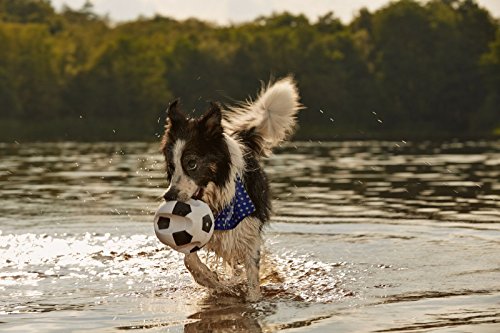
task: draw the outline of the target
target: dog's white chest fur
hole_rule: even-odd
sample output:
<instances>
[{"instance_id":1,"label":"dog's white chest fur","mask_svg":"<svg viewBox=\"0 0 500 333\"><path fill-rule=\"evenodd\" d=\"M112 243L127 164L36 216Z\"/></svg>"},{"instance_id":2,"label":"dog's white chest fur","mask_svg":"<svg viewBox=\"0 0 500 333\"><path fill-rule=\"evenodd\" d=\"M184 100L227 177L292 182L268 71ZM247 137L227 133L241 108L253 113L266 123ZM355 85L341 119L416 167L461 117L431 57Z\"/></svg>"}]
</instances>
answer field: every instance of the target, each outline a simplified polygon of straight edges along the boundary
<instances>
[{"instance_id":1,"label":"dog's white chest fur","mask_svg":"<svg viewBox=\"0 0 500 333\"><path fill-rule=\"evenodd\" d=\"M212 251L219 257L221 257L224 261L233 266L238 263L242 263L249 259L247 257L255 247L260 247L261 241L261 237L260 228L261 222L255 218L251 217L246 217L236 228L229 230L216 230L208 244L204 247L208 250Z\"/></svg>"}]
</instances>

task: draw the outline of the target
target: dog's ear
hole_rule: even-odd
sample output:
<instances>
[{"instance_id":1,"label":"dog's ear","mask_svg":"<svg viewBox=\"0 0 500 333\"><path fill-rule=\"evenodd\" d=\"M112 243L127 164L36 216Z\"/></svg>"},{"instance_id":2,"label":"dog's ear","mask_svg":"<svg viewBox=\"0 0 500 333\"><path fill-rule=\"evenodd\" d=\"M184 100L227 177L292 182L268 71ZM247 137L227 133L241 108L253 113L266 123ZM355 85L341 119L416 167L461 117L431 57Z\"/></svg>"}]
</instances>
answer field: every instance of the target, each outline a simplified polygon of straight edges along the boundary
<instances>
[{"instance_id":1,"label":"dog's ear","mask_svg":"<svg viewBox=\"0 0 500 333\"><path fill-rule=\"evenodd\" d=\"M173 126L174 125L180 125L184 124L187 120L187 118L185 114L181 111L180 112L179 103L179 99L175 99L169 106L167 110L167 128L169 128Z\"/></svg>"},{"instance_id":2,"label":"dog's ear","mask_svg":"<svg viewBox=\"0 0 500 333\"><path fill-rule=\"evenodd\" d=\"M222 119L222 115L221 108L219 104L211 101L210 107L206 113L200 118L200 123L203 129L209 136L214 137L221 136L223 132L222 123L221 125Z\"/></svg>"}]
</instances>

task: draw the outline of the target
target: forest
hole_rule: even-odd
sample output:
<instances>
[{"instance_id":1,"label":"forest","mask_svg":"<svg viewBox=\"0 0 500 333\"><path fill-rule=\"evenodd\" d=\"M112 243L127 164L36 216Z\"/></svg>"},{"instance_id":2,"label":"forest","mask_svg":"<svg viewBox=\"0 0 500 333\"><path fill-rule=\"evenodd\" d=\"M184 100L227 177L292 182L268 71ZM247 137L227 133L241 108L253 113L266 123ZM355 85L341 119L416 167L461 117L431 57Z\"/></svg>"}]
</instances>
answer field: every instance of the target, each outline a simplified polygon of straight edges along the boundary
<instances>
[{"instance_id":1,"label":"forest","mask_svg":"<svg viewBox=\"0 0 500 333\"><path fill-rule=\"evenodd\" d=\"M392 2L377 11L360 10L349 23L342 23L331 11L313 21L303 16L284 12L257 18L253 21L223 26L194 19L181 21L166 17L158 16L117 23L95 13L89 1L79 9L66 7L57 12L49 0L0 0L0 141L105 140L157 140L162 133L166 108L173 99L179 97L186 113L193 114L202 113L210 101L218 101L225 105L254 97L263 84L286 75L293 75L297 80L305 108L299 116L299 130L294 138L303 140L368 139L436 139L493 137L500 135L500 21L472 0L436 0L421 2L407 0Z\"/></svg>"}]
</instances>

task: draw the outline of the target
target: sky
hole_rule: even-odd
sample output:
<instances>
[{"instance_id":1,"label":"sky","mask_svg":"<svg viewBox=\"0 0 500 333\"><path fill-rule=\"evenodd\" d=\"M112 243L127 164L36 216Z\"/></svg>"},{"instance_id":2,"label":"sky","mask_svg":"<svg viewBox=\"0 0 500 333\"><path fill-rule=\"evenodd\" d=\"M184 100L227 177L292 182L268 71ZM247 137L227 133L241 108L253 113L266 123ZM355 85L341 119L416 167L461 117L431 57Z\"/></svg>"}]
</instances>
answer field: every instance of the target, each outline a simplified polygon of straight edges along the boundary
<instances>
[{"instance_id":1,"label":"sky","mask_svg":"<svg viewBox=\"0 0 500 333\"><path fill-rule=\"evenodd\" d=\"M262 15L268 15L274 12L288 11L294 14L304 14L310 19L314 21L320 16L331 11L345 23L349 22L359 9L365 7L373 11L389 3L389 0L90 0L98 14L107 14L114 22L133 20L140 16L148 17L158 14L182 20L188 18L193 17L207 21L223 24L237 23L251 20ZM494 17L500 17L500 0L476 0L480 5L487 8ZM59 10L65 4L73 8L80 8L86 0L51 0L55 7Z\"/></svg>"}]
</instances>

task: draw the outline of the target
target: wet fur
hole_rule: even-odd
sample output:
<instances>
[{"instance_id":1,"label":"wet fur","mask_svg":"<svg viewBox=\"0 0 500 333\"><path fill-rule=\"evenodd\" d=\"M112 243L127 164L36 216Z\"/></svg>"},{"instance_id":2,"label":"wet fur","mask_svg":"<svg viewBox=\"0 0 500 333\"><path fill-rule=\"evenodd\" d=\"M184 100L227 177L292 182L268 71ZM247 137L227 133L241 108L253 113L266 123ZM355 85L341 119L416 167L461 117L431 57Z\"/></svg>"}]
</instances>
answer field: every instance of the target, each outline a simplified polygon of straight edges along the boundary
<instances>
[{"instance_id":1,"label":"wet fur","mask_svg":"<svg viewBox=\"0 0 500 333\"><path fill-rule=\"evenodd\" d=\"M246 189L256 208L255 212L241 222L236 228L226 231L216 231L205 249L213 252L231 266L241 264L245 267L247 280L247 299L253 302L260 298L259 275L260 251L263 227L268 223L271 212L271 201L268 181L260 162L262 158L269 155L273 147L281 143L292 130L295 124L295 116L300 108L298 92L292 79L288 77L264 88L255 101L249 101L239 106L228 109L223 112L218 104L212 103L210 109L199 119L188 118L180 111L178 101L171 104L168 111L166 129L162 145L167 167L167 175L170 185L165 194L165 200L186 200L201 193L201 199L209 204L215 215L231 202L235 192L235 181L237 174L241 177ZM207 287L238 295L236 290L218 280L217 275L201 262L196 253L185 256L185 264L197 283Z\"/></svg>"}]
</instances>

